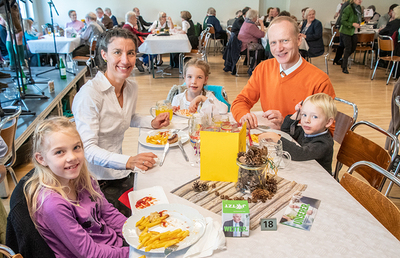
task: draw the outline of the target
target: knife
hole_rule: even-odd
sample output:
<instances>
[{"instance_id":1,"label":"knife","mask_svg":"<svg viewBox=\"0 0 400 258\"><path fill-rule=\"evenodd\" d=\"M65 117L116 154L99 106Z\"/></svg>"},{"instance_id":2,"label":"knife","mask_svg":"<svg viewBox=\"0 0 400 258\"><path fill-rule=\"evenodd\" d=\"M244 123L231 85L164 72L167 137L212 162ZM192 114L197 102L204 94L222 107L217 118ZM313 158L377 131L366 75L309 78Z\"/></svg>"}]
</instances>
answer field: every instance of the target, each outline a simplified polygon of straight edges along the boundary
<instances>
[{"instance_id":1,"label":"knife","mask_svg":"<svg viewBox=\"0 0 400 258\"><path fill-rule=\"evenodd\" d=\"M178 145L186 161L189 162L188 156L187 155L183 147L183 145L180 138L179 137L178 144Z\"/></svg>"},{"instance_id":2,"label":"knife","mask_svg":"<svg viewBox=\"0 0 400 258\"><path fill-rule=\"evenodd\" d=\"M165 158L169 148L169 142L167 142L164 148L164 150L162 158L159 165L161 167L163 164L165 160Z\"/></svg>"}]
</instances>

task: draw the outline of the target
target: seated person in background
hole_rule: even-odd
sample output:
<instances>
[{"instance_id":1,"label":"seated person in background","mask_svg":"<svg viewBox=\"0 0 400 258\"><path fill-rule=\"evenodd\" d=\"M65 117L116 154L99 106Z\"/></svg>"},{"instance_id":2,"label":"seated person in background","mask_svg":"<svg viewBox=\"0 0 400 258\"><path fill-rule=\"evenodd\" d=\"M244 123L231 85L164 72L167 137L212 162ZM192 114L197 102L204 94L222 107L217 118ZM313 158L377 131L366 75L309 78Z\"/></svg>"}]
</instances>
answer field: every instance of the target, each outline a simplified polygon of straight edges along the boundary
<instances>
[{"instance_id":1,"label":"seated person in background","mask_svg":"<svg viewBox=\"0 0 400 258\"><path fill-rule=\"evenodd\" d=\"M222 43L225 48L227 41L227 34L225 30L223 30L218 19L216 17L216 11L214 8L210 7L207 12L208 17L206 22L207 26L213 25L215 32L215 38L218 39L222 39Z\"/></svg>"},{"instance_id":2,"label":"seated person in background","mask_svg":"<svg viewBox=\"0 0 400 258\"><path fill-rule=\"evenodd\" d=\"M9 59L6 45L7 39L7 30L6 26L7 26L6 22L2 15L0 13L0 49L1 55L5 61Z\"/></svg>"},{"instance_id":3,"label":"seated person in background","mask_svg":"<svg viewBox=\"0 0 400 258\"><path fill-rule=\"evenodd\" d=\"M0 244L6 245L6 234L7 216L7 212L2 202L0 202ZM7 145L4 141L0 135L0 183L4 180L7 175L7 171L4 165L4 158L7 153L8 149Z\"/></svg>"},{"instance_id":4,"label":"seated person in background","mask_svg":"<svg viewBox=\"0 0 400 258\"><path fill-rule=\"evenodd\" d=\"M385 27L386 26L388 22L392 20L392 13L394 8L398 6L398 4L392 4L389 8L389 12L380 17L378 21L377 28L377 29L381 29Z\"/></svg>"},{"instance_id":5,"label":"seated person in background","mask_svg":"<svg viewBox=\"0 0 400 258\"><path fill-rule=\"evenodd\" d=\"M182 32L186 33L188 37L192 47L192 49L196 49L198 46L199 42L198 38L195 33L195 29L194 24L191 18L193 17L189 11L181 11L182 27Z\"/></svg>"},{"instance_id":6,"label":"seated person in background","mask_svg":"<svg viewBox=\"0 0 400 258\"><path fill-rule=\"evenodd\" d=\"M96 179L91 174L87 167L84 152L83 144L75 125L65 117L54 117L38 123L33 138L33 159L35 170L30 179L25 182L24 191L30 215L40 234L53 251L56 257L129 257L129 247L124 245L124 239L122 235L122 228L126 220L124 216L106 200L100 189Z\"/></svg>"},{"instance_id":7,"label":"seated person in background","mask_svg":"<svg viewBox=\"0 0 400 258\"><path fill-rule=\"evenodd\" d=\"M147 30L150 32L155 33L155 32L158 28L161 32L162 31L165 29L173 29L174 27L171 17L167 17L166 13L164 12L160 12L158 15L158 20L154 21L150 28Z\"/></svg>"},{"instance_id":8,"label":"seated person in background","mask_svg":"<svg viewBox=\"0 0 400 258\"><path fill-rule=\"evenodd\" d=\"M376 12L376 7L374 5L370 5L370 6L366 8L368 9L372 9L373 11L373 16L371 17L366 17L364 18L365 22L378 22L379 19L381 15L380 14Z\"/></svg>"},{"instance_id":9,"label":"seated person in background","mask_svg":"<svg viewBox=\"0 0 400 258\"><path fill-rule=\"evenodd\" d=\"M306 20L305 13L308 8L309 10L309 7L306 7L301 10L302 15L302 19L299 25L299 29L300 28L302 27L304 22L306 22Z\"/></svg>"},{"instance_id":10,"label":"seated person in background","mask_svg":"<svg viewBox=\"0 0 400 258\"><path fill-rule=\"evenodd\" d=\"M104 11L107 16L112 20L113 24L113 26L118 26L118 22L116 18L112 13L110 8L105 8L105 10Z\"/></svg>"},{"instance_id":11,"label":"seated person in background","mask_svg":"<svg viewBox=\"0 0 400 258\"><path fill-rule=\"evenodd\" d=\"M106 15L104 13L102 9L103 8L98 7L96 10L97 20L101 22L107 30L108 29L112 29L114 25L113 26L113 21Z\"/></svg>"},{"instance_id":12,"label":"seated person in background","mask_svg":"<svg viewBox=\"0 0 400 258\"><path fill-rule=\"evenodd\" d=\"M96 20L96 16L93 12L89 12L85 17L86 23L87 28L86 29L81 35L80 41L81 39L81 45L72 52L72 57L79 56L85 56L89 54L90 54L90 44L91 40L94 36L99 35L104 32L102 27L98 24Z\"/></svg>"},{"instance_id":13,"label":"seated person in background","mask_svg":"<svg viewBox=\"0 0 400 258\"><path fill-rule=\"evenodd\" d=\"M74 30L78 33L83 29L85 25L82 21L78 20L77 19L77 15L75 10L70 10L68 13L69 18L70 16L71 22L66 22L65 28L74 28Z\"/></svg>"},{"instance_id":14,"label":"seated person in background","mask_svg":"<svg viewBox=\"0 0 400 258\"><path fill-rule=\"evenodd\" d=\"M241 16L242 16L242 10L238 10L235 15L235 18L231 19L230 18L227 22L227 27L232 26L235 21Z\"/></svg>"},{"instance_id":15,"label":"seated person in background","mask_svg":"<svg viewBox=\"0 0 400 258\"><path fill-rule=\"evenodd\" d=\"M152 24L153 23L146 22L140 14L140 10L136 7L132 10L135 12L137 20L137 30L139 30L141 32L146 32L149 30L144 26L151 26Z\"/></svg>"},{"instance_id":16,"label":"seated person in background","mask_svg":"<svg viewBox=\"0 0 400 258\"><path fill-rule=\"evenodd\" d=\"M263 22L265 27L268 27L270 22L270 13L273 8L274 7L270 7L267 9L267 13L264 17L264 18Z\"/></svg>"},{"instance_id":17,"label":"seated person in background","mask_svg":"<svg viewBox=\"0 0 400 258\"><path fill-rule=\"evenodd\" d=\"M137 24L137 19L136 15L133 11L129 11L125 16L125 23L122 28L126 29L130 31L138 37L138 47L141 45L144 40L143 37L147 36L148 35L152 33L147 32L140 32L136 29L134 28L134 24ZM143 62L138 58L137 57L135 65L138 69L140 72L144 72Z\"/></svg>"},{"instance_id":18,"label":"seated person in background","mask_svg":"<svg viewBox=\"0 0 400 258\"><path fill-rule=\"evenodd\" d=\"M258 19L258 11L254 9L250 9L247 13L246 16L245 21L242 26L239 33L238 38L242 43L241 48L242 55L246 53L242 51L244 51L248 48L248 44L252 42L252 43L257 44L260 46L256 49L259 50L258 58L257 62L264 58L264 54L263 56L264 50L264 49L261 44L259 44L259 39L263 38L265 36L263 20L262 19ZM259 29L256 23L258 20L261 28Z\"/></svg>"},{"instance_id":19,"label":"seated person in background","mask_svg":"<svg viewBox=\"0 0 400 258\"><path fill-rule=\"evenodd\" d=\"M194 113L198 111L199 104L202 103L201 110L213 110L209 107L213 104L216 109L214 111L225 115L228 111L228 106L217 99L211 91L205 91L204 86L206 86L208 78L210 71L210 67L208 63L202 60L196 59L192 59L184 66L184 75L185 81L187 88L183 93L176 95L173 99L172 103L172 107L174 112L185 109L189 110L189 112Z\"/></svg>"},{"instance_id":20,"label":"seated person in background","mask_svg":"<svg viewBox=\"0 0 400 258\"><path fill-rule=\"evenodd\" d=\"M289 133L290 132L290 128L293 123L296 125L294 135L292 135L293 139L301 145L299 146L294 142L288 140L273 132L264 133L259 135L259 139L272 140L274 143L281 139L283 150L288 151L294 161L303 161L315 159L325 170L332 174L332 169L333 147L334 143L331 135L328 131L328 128L333 124L337 111L336 106L332 97L324 93L319 93L306 98L302 106L298 103L295 108L296 112L292 115L287 115L281 127L281 131ZM300 118L301 127L297 125L299 121L295 119ZM300 112L300 116L296 115Z\"/></svg>"},{"instance_id":21,"label":"seated person in background","mask_svg":"<svg viewBox=\"0 0 400 258\"><path fill-rule=\"evenodd\" d=\"M274 129L280 129L283 122L283 118L292 112L295 105L308 96L318 93L324 92L334 98L335 94L333 87L328 75L318 68L304 60L299 53L299 47L301 43L301 37L297 23L289 17L282 16L274 19L269 26L268 37L271 52L274 58L261 62L255 69L247 84L233 102L231 107L233 116L235 120L243 124L245 122L252 128L257 127L258 123L256 115L249 110L260 100L262 109L264 111L263 116L271 122Z\"/></svg>"},{"instance_id":22,"label":"seated person in background","mask_svg":"<svg viewBox=\"0 0 400 258\"><path fill-rule=\"evenodd\" d=\"M243 25L244 21L246 17L246 13L247 13L249 9L250 11L250 7L245 7L242 11L242 15L237 19L235 21L232 26L231 31L231 33L236 33L234 34L238 35L242 25Z\"/></svg>"},{"instance_id":23,"label":"seated person in background","mask_svg":"<svg viewBox=\"0 0 400 258\"><path fill-rule=\"evenodd\" d=\"M33 30L32 26L34 22L32 18L27 18L29 19L23 19L23 26L25 31L24 34L26 41L33 40L41 39L44 38L41 33L39 33L34 30ZM38 66L39 64L39 59L38 61L39 54L34 54L29 50L29 46L27 44L27 50L24 55L28 58L29 65L32 66Z\"/></svg>"},{"instance_id":24,"label":"seated person in background","mask_svg":"<svg viewBox=\"0 0 400 258\"><path fill-rule=\"evenodd\" d=\"M276 17L278 17L279 13L280 13L278 9L279 8L269 8L271 9L267 9L269 10L267 20L266 18L265 23L266 23L268 28L269 25L271 21L272 23L272 20Z\"/></svg>"},{"instance_id":25,"label":"seated person in background","mask_svg":"<svg viewBox=\"0 0 400 258\"><path fill-rule=\"evenodd\" d=\"M291 16L290 12L283 10L285 11L280 12L278 16L279 18L281 16L285 16L290 17Z\"/></svg>"},{"instance_id":26,"label":"seated person in background","mask_svg":"<svg viewBox=\"0 0 400 258\"><path fill-rule=\"evenodd\" d=\"M391 18L393 19L389 22L387 24L383 29L379 29L379 34L382 35L386 35L391 37L395 31L398 31L400 27L400 6L396 6L391 13Z\"/></svg>"},{"instance_id":27,"label":"seated person in background","mask_svg":"<svg viewBox=\"0 0 400 258\"><path fill-rule=\"evenodd\" d=\"M309 47L308 54L311 57L316 57L321 55L324 53L323 32L323 28L322 24L319 20L315 19L315 15L316 13L314 9L310 8L308 8L305 13L306 20L303 24L300 31L301 31L301 36L306 40Z\"/></svg>"}]
</instances>

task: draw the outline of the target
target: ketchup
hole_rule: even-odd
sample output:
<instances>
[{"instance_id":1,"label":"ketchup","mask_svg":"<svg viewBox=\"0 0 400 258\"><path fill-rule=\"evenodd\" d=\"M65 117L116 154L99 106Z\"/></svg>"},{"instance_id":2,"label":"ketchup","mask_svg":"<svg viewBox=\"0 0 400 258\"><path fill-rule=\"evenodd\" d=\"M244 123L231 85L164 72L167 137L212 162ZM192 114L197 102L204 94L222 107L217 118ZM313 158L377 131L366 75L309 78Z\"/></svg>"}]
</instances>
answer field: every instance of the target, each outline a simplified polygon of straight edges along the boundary
<instances>
[{"instance_id":1,"label":"ketchup","mask_svg":"<svg viewBox=\"0 0 400 258\"><path fill-rule=\"evenodd\" d=\"M154 204L154 201L156 201L156 198L152 197L145 197L137 201L135 207L138 209L143 209L148 207Z\"/></svg>"}]
</instances>

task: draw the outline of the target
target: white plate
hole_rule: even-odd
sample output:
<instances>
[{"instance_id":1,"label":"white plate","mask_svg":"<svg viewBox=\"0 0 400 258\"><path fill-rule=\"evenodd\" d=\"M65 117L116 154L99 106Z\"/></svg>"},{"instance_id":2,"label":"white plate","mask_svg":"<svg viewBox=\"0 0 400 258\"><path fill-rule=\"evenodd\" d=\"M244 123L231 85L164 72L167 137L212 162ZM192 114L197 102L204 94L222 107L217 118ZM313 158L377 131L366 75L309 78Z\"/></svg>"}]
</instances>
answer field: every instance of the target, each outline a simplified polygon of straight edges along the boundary
<instances>
[{"instance_id":1,"label":"white plate","mask_svg":"<svg viewBox=\"0 0 400 258\"><path fill-rule=\"evenodd\" d=\"M197 242L204 233L206 225L204 217L196 210L188 206L177 204L158 204L138 211L130 217L128 218L123 227L122 232L125 239L132 247L136 248L139 244L139 236L141 232L136 226L136 222L140 220L144 216L149 216L153 212L160 212L165 210L169 217L165 220L168 222L166 227L160 226L152 227L151 230L160 232L171 231L180 228L183 230L189 230L189 235L182 241L178 243L179 247L177 250L180 250L190 246ZM163 253L165 248L159 248L150 250L148 253ZM137 250L144 251L145 247Z\"/></svg>"},{"instance_id":2,"label":"white plate","mask_svg":"<svg viewBox=\"0 0 400 258\"><path fill-rule=\"evenodd\" d=\"M187 116L180 113L180 110L179 110L175 112L174 111L174 115L178 116L179 117L187 118L187 119L191 118L191 116Z\"/></svg>"},{"instance_id":3,"label":"white plate","mask_svg":"<svg viewBox=\"0 0 400 258\"><path fill-rule=\"evenodd\" d=\"M290 135L285 132L278 130L272 129L269 129L265 130L266 131L270 132L274 132L278 134L290 141L293 141L293 139ZM256 129L251 129L250 133L253 134L259 134L264 133L264 131L263 129L263 131Z\"/></svg>"},{"instance_id":4,"label":"white plate","mask_svg":"<svg viewBox=\"0 0 400 258\"><path fill-rule=\"evenodd\" d=\"M136 191L132 191L128 193L128 196L133 214L142 209L139 208L139 209L135 207L137 201L145 197L152 197L156 199L151 202L154 203L148 207L155 205L162 204L167 204L169 203L164 191L162 187L160 186L155 186L153 187L152 187Z\"/></svg>"},{"instance_id":5,"label":"white plate","mask_svg":"<svg viewBox=\"0 0 400 258\"><path fill-rule=\"evenodd\" d=\"M155 148L164 148L165 145L160 145L149 143L146 142L146 137L148 136L152 136L158 134L159 132L170 131L172 131L168 129L164 129L160 130L152 130L148 132L144 133L141 134L138 138L139 143L140 143L145 146ZM180 131L178 133L178 137L180 137L182 144L183 144L189 140L189 136L186 132ZM176 143L170 144L170 147L178 146L178 142L174 142Z\"/></svg>"}]
</instances>

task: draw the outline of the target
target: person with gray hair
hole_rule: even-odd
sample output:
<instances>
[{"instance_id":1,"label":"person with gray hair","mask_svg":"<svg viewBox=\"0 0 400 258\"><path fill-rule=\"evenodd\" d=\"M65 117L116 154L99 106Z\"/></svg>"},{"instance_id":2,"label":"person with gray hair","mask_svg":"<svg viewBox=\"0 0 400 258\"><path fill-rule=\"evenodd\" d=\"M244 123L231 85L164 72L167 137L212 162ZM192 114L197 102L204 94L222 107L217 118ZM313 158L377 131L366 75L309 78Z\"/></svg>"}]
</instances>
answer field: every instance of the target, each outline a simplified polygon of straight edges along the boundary
<instances>
[{"instance_id":1,"label":"person with gray hair","mask_svg":"<svg viewBox=\"0 0 400 258\"><path fill-rule=\"evenodd\" d=\"M392 17L392 13L394 8L398 6L398 4L392 4L389 8L389 12L381 16L378 21L377 28L377 29L381 29L385 27L386 26L388 22L393 20Z\"/></svg>"},{"instance_id":2,"label":"person with gray hair","mask_svg":"<svg viewBox=\"0 0 400 258\"><path fill-rule=\"evenodd\" d=\"M132 9L135 12L137 20L137 29L141 32L146 32L149 30L144 26L150 26L153 24L150 22L148 22L144 20L140 13L140 12L139 8L136 7Z\"/></svg>"},{"instance_id":3,"label":"person with gray hair","mask_svg":"<svg viewBox=\"0 0 400 258\"><path fill-rule=\"evenodd\" d=\"M112 20L113 24L113 26L118 26L118 22L116 18L112 13L110 8L106 7L104 11L107 16Z\"/></svg>"},{"instance_id":4,"label":"person with gray hair","mask_svg":"<svg viewBox=\"0 0 400 258\"><path fill-rule=\"evenodd\" d=\"M90 43L93 37L97 35L99 35L104 32L103 28L98 24L96 20L97 16L93 12L89 12L85 17L86 25L86 30L82 33L81 34L81 39L80 46L75 49L72 53L72 57L79 56L85 56L89 54L90 54Z\"/></svg>"},{"instance_id":5,"label":"person with gray hair","mask_svg":"<svg viewBox=\"0 0 400 258\"><path fill-rule=\"evenodd\" d=\"M308 54L311 57L316 57L322 55L324 52L324 45L322 35L323 37L323 27L321 22L315 18L316 13L314 9L308 8L305 12L305 20L301 28L301 35L306 41L309 47Z\"/></svg>"},{"instance_id":6,"label":"person with gray hair","mask_svg":"<svg viewBox=\"0 0 400 258\"><path fill-rule=\"evenodd\" d=\"M240 30L238 35L238 39L242 42L241 51L242 52L247 49L249 43L253 42L253 43L257 44L259 40L265 36L263 20L259 19L258 18L258 11L254 9L251 9L247 12L245 20ZM257 27L256 22L259 20L260 25L260 29ZM260 49L262 49L263 51L263 49L262 45Z\"/></svg>"},{"instance_id":7,"label":"person with gray hair","mask_svg":"<svg viewBox=\"0 0 400 258\"><path fill-rule=\"evenodd\" d=\"M80 32L84 27L85 26L83 22L77 19L77 14L75 10L70 10L68 13L69 18L70 16L71 22L66 23L65 28L68 28L73 27L76 32Z\"/></svg>"},{"instance_id":8,"label":"person with gray hair","mask_svg":"<svg viewBox=\"0 0 400 258\"><path fill-rule=\"evenodd\" d=\"M227 41L227 34L225 30L223 30L220 24L220 22L216 17L216 10L212 7L210 7L207 12L207 18L205 21L206 27L205 25L204 29L207 27L214 27L215 33L215 38L218 39L222 39L222 43L225 48Z\"/></svg>"},{"instance_id":9,"label":"person with gray hair","mask_svg":"<svg viewBox=\"0 0 400 258\"><path fill-rule=\"evenodd\" d=\"M166 13L164 12L159 12L158 16L158 20L154 21L154 22L148 30L149 32L153 32L157 29L158 29L162 30L168 26L169 29L173 29L174 27L171 17L167 17Z\"/></svg>"},{"instance_id":10,"label":"person with gray hair","mask_svg":"<svg viewBox=\"0 0 400 258\"><path fill-rule=\"evenodd\" d=\"M114 25L113 26L113 21L103 12L102 8L98 7L96 10L97 20L103 24L106 29L112 29Z\"/></svg>"}]
</instances>

